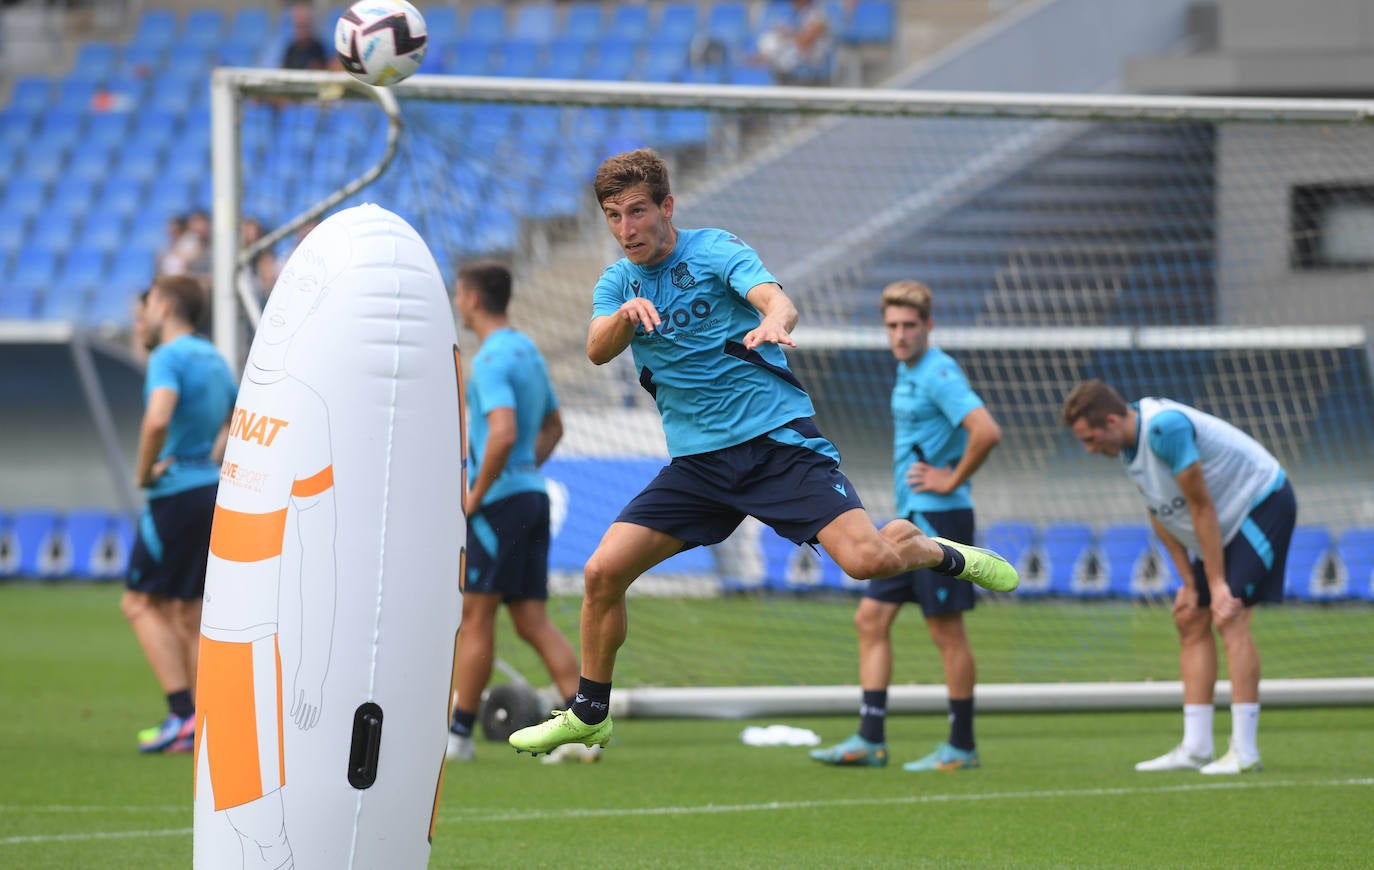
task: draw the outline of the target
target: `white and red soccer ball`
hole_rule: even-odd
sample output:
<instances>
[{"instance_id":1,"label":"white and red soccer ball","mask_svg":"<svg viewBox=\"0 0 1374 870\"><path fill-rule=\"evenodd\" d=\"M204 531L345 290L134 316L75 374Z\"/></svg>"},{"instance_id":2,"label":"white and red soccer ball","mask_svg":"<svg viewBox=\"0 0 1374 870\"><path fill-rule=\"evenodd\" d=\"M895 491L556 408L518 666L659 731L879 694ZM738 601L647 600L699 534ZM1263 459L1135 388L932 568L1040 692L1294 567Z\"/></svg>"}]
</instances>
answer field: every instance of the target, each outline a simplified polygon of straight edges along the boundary
<instances>
[{"instance_id":1,"label":"white and red soccer ball","mask_svg":"<svg viewBox=\"0 0 1374 870\"><path fill-rule=\"evenodd\" d=\"M340 16L335 29L335 49L344 69L364 83L379 86L389 86L404 80L415 72L423 60L428 44L426 25L423 17L414 6L404 0L358 0Z\"/></svg>"}]
</instances>

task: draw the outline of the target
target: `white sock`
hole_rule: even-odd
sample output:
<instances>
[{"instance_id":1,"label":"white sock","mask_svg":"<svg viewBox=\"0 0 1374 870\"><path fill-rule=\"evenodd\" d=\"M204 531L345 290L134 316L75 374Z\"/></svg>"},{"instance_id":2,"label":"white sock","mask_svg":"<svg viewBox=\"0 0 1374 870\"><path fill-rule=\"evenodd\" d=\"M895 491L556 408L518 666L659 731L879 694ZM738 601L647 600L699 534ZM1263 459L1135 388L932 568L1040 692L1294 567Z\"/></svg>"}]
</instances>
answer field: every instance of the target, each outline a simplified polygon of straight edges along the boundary
<instances>
[{"instance_id":1,"label":"white sock","mask_svg":"<svg viewBox=\"0 0 1374 870\"><path fill-rule=\"evenodd\" d=\"M1233 703L1231 704L1232 728L1232 745L1244 760L1248 761L1258 758L1257 735L1260 706L1259 702L1249 703Z\"/></svg>"},{"instance_id":2,"label":"white sock","mask_svg":"<svg viewBox=\"0 0 1374 870\"><path fill-rule=\"evenodd\" d=\"M1194 757L1211 758L1214 752L1213 731L1213 706L1209 704L1184 704L1184 730L1183 747L1186 752Z\"/></svg>"}]
</instances>

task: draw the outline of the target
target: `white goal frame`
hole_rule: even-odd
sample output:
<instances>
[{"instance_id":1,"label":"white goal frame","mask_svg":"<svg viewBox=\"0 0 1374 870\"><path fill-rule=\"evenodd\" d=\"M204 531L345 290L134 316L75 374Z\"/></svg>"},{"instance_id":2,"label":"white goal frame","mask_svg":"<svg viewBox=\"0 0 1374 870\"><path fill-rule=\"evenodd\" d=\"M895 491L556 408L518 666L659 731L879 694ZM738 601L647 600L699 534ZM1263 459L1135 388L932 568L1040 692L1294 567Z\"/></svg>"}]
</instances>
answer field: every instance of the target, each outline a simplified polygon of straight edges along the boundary
<instances>
[{"instance_id":1,"label":"white goal frame","mask_svg":"<svg viewBox=\"0 0 1374 870\"><path fill-rule=\"evenodd\" d=\"M391 162L403 132L399 101L412 98L524 104L742 110L757 113L840 113L858 116L1141 121L1281 122L1289 124L1360 124L1374 122L1374 101L1335 99L1287 99L947 92L877 89L726 86L417 75L390 89L363 85L345 73L220 67L212 74L213 276L214 343L238 371L245 344L240 317L255 326L260 310L244 279L245 266L254 256L379 178ZM371 99L388 118L386 149L378 162L247 249L238 248L243 172L239 126L244 98L282 97L306 100ZM1296 347L1368 347L1369 336L1361 325L1307 328L1295 339L1267 327L1128 328L1058 328L942 329L941 344L948 347L1121 347L1279 347L1287 339ZM617 715L734 718L854 712L857 688L845 687L645 688L616 691L613 708ZM1163 682L978 685L979 708L986 710L1176 709L1182 701L1181 683ZM1374 705L1374 678L1265 680L1264 701L1267 706ZM944 685L891 687L892 712L937 712L945 710ZM880 331L808 329L800 330L811 347L886 347ZM1218 683L1217 702L1229 700L1229 683Z\"/></svg>"}]
</instances>

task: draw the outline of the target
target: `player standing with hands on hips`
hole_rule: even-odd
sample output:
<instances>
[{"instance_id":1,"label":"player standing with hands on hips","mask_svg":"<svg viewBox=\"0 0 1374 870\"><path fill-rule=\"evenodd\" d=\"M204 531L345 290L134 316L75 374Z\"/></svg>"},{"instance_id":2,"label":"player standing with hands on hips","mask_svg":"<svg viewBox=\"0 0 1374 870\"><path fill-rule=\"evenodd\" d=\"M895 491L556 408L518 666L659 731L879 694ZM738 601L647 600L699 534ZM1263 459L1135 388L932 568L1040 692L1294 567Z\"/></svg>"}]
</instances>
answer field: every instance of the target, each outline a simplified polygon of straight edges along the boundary
<instances>
[{"instance_id":1,"label":"player standing with hands on hips","mask_svg":"<svg viewBox=\"0 0 1374 870\"><path fill-rule=\"evenodd\" d=\"M931 291L919 281L899 281L885 287L880 300L884 328L898 367L890 404L894 422L894 481L897 512L929 534L968 544L974 540L975 526L970 480L1000 441L1001 430L952 357L929 343L933 325ZM923 569L869 582L854 618L859 638L859 666L862 695L859 732L835 746L811 751L811 759L836 766L885 766L888 759L885 735L887 696L892 674L891 628L903 603L918 604L941 657L948 695L950 737L926 756L903 765L907 771L954 770L980 767L973 729L976 665L961 614L975 607L976 593L970 582Z\"/></svg>"},{"instance_id":2,"label":"player standing with hands on hips","mask_svg":"<svg viewBox=\"0 0 1374 870\"><path fill-rule=\"evenodd\" d=\"M1166 547L1183 582L1172 607L1181 645L1180 662L1184 696L1184 738L1181 744L1163 756L1136 764L1137 771L1198 770L1205 774L1244 774L1261 769L1258 745L1260 658L1251 631L1252 608L1257 602L1282 602L1287 552L1296 520L1297 506L1294 491L1277 459L1255 440L1223 420L1168 399L1146 397L1128 405L1113 388L1097 379L1077 385L1066 398L1061 419L1089 453L1121 458L1127 472L1147 502L1153 528ZM1218 666L1213 628L1225 644L1231 687L1232 736L1228 753L1213 762L1213 698Z\"/></svg>"},{"instance_id":3,"label":"player standing with hands on hips","mask_svg":"<svg viewBox=\"0 0 1374 870\"><path fill-rule=\"evenodd\" d=\"M798 312L756 253L737 236L720 229L679 230L672 222L674 207L666 164L653 150L641 149L607 158L592 182L607 225L625 256L605 270L595 289L587 345L588 359L601 366L631 348L642 386L653 396L661 415L671 461L619 514L586 564L581 626L582 670L573 705L544 722L515 732L508 740L518 750L540 755L566 743L606 745L612 733L609 703L616 654L628 634L626 591L642 573L684 549L724 540L748 514L797 544L820 543L850 577L871 579L926 567L1005 592L1019 582L1014 567L994 553L928 536L905 518L877 529L839 466L839 453L816 427L811 400L788 366L781 346L796 347L791 335Z\"/></svg>"}]
</instances>

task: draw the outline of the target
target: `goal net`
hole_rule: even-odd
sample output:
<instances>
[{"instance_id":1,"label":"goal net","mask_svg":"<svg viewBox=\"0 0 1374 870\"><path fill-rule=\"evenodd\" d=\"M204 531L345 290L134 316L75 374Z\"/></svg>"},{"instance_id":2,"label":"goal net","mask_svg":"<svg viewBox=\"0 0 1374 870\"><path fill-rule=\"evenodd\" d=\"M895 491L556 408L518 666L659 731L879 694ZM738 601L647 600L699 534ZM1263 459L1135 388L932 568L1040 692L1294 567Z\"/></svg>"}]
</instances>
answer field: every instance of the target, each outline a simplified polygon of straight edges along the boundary
<instances>
[{"instance_id":1,"label":"goal net","mask_svg":"<svg viewBox=\"0 0 1374 870\"><path fill-rule=\"evenodd\" d=\"M880 326L879 292L894 279L922 280L935 292L935 343L956 356L1003 430L1003 441L974 481L980 539L1018 562L1024 581L1015 595L985 595L967 621L979 665L980 697L1015 697L1034 704L1177 703L1177 649L1168 607L1179 580L1149 528L1140 498L1116 463L1085 455L1058 422L1063 396L1081 379L1101 376L1128 397L1169 396L1232 421L1278 454L1299 494L1299 527L1288 558L1286 604L1262 609L1254 621L1267 681L1302 680L1293 698L1342 702L1369 695L1374 656L1366 631L1374 600L1374 394L1369 331L1374 325L1374 104L1344 101L1181 99L668 85L419 76L384 92L364 88L337 74L218 69L214 81L216 196L216 340L229 354L243 352L260 295L235 232L240 216L256 217L270 232L266 250L284 254L300 224L332 208L373 200L407 218L430 244L449 283L462 260L493 255L513 264L517 281L511 319L544 349L564 408L566 437L545 468L554 502L554 618L575 633L582 564L620 508L666 461L657 415L627 359L596 368L583 355L592 284L617 253L590 193L590 177L606 155L650 145L670 161L679 226L723 226L753 245L796 302L802 318L790 358L873 516L892 516L890 392L895 368ZM617 686L638 690L642 711L672 710L671 690L711 687L733 714L766 710L755 687L786 687L779 709L824 709L823 696L852 709L857 671L852 613L861 587L825 557L749 522L722 546L686 551L648 574L632 588L630 640L618 659ZM917 613L904 613L894 631L897 685L926 687L942 698L940 663ZM534 659L510 640L499 651L532 678L542 677Z\"/></svg>"}]
</instances>

